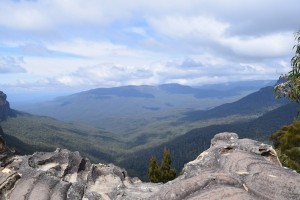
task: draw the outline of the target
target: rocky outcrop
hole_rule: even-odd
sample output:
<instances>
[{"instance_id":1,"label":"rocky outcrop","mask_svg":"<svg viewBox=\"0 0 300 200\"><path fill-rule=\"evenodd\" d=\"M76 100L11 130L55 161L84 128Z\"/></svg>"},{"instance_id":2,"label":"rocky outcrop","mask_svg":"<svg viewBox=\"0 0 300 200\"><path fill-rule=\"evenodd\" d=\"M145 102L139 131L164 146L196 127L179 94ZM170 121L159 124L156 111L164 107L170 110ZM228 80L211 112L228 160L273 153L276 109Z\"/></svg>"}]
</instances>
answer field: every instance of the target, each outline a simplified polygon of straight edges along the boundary
<instances>
[{"instance_id":1,"label":"rocky outcrop","mask_svg":"<svg viewBox=\"0 0 300 200\"><path fill-rule=\"evenodd\" d=\"M0 199L5 200L77 200L124 199L130 200L135 199L148 199L152 193L158 192L160 185L149 183L142 183L138 178L130 178L125 170L112 164L91 164L89 160L80 156L79 152L71 152L65 149L57 149L56 151L47 153L42 152L38 152L28 156L14 156L10 157L10 163L1 161L0 176Z\"/></svg>"},{"instance_id":2,"label":"rocky outcrop","mask_svg":"<svg viewBox=\"0 0 300 200\"><path fill-rule=\"evenodd\" d=\"M7 95L1 91L0 92L0 121L2 121L6 119L7 119L7 117L12 115L13 113L13 112L10 108L9 102L5 99L7 99Z\"/></svg>"},{"instance_id":3,"label":"rocky outcrop","mask_svg":"<svg viewBox=\"0 0 300 200\"><path fill-rule=\"evenodd\" d=\"M239 139L236 133L220 133L213 138L209 149L199 155L197 159L185 165L182 175L176 179L165 184L142 183L138 178L130 178L125 170L112 164L91 164L89 160L81 157L78 152L73 152L63 149L58 149L54 152L46 153L37 153L27 156L19 156L11 155L9 149L5 145L1 154L6 154L5 163L1 158L0 181L0 199L21 200L46 200L82 199L87 200L110 199L168 199L231 199L270 199L274 200L291 199L295 200L300 199L300 175L293 171L282 167L273 148L268 145L249 139Z\"/></svg>"},{"instance_id":4,"label":"rocky outcrop","mask_svg":"<svg viewBox=\"0 0 300 200\"><path fill-rule=\"evenodd\" d=\"M282 167L274 150L271 146L249 139L238 139L238 135L234 133L219 133L212 139L210 148L199 155L197 159L185 165L182 176L162 186L159 193L153 195L151 199L216 199L229 200L237 199L249 200L260 199L267 200L300 199L300 175L293 171Z\"/></svg>"}]
</instances>

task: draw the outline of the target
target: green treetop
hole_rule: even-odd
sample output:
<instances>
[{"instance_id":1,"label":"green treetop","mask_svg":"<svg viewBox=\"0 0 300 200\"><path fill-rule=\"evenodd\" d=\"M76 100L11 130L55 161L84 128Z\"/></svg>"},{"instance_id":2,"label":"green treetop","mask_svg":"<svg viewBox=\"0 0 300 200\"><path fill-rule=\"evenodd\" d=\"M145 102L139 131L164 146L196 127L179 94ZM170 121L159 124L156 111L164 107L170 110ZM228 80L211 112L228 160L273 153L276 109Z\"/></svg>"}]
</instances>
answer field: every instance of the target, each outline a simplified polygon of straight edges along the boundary
<instances>
[{"instance_id":1,"label":"green treetop","mask_svg":"<svg viewBox=\"0 0 300 200\"><path fill-rule=\"evenodd\" d=\"M176 170L173 168L171 168L171 158L170 151L166 148L164 148L163 157L163 159L159 168L158 165L156 157L154 157L152 156L149 162L149 167L148 176L150 181L155 183L160 182L166 183L167 182L176 178Z\"/></svg>"},{"instance_id":2,"label":"green treetop","mask_svg":"<svg viewBox=\"0 0 300 200\"><path fill-rule=\"evenodd\" d=\"M294 45L295 53L291 60L291 71L287 74L281 76L281 78L285 81L275 86L275 90L277 94L277 97L286 97L292 101L300 102L300 31L299 31L295 33L295 36L296 44Z\"/></svg>"},{"instance_id":3,"label":"green treetop","mask_svg":"<svg viewBox=\"0 0 300 200\"><path fill-rule=\"evenodd\" d=\"M161 173L157 163L157 158L154 156L152 156L149 162L149 168L148 175L149 179L151 182L156 183L160 182Z\"/></svg>"}]
</instances>

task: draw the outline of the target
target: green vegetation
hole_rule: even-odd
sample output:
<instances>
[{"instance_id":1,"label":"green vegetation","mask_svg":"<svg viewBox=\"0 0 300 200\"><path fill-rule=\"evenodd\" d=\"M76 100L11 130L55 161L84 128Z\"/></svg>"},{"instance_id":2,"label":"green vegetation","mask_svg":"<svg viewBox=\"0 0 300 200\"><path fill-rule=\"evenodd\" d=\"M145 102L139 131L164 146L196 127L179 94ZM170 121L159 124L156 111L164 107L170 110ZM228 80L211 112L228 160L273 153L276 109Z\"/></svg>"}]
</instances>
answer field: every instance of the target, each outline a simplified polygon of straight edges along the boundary
<instances>
[{"instance_id":1,"label":"green vegetation","mask_svg":"<svg viewBox=\"0 0 300 200\"><path fill-rule=\"evenodd\" d=\"M271 138L274 142L274 145L277 151L279 158L283 165L300 172L300 120L296 120L291 124L283 127L273 134L272 133ZM295 33L295 37L296 43L294 47L296 50L294 55L291 60L291 71L287 74L283 75L282 78L283 82L275 86L275 90L278 98L282 97L282 96L287 98L291 101L296 101L294 102L300 103L300 31ZM300 111L298 111L298 117L300 117Z\"/></svg>"},{"instance_id":2,"label":"green vegetation","mask_svg":"<svg viewBox=\"0 0 300 200\"><path fill-rule=\"evenodd\" d=\"M172 154L172 158L177 158L171 163L179 172L184 164L194 159L203 151L208 148L210 144L210 140L216 133L231 130L236 132L243 136L255 139L265 133L272 133L279 128L272 120L277 119L282 120L275 123L283 126L282 119L289 123L293 122L287 117L284 118L271 116L268 120L259 119L264 122L260 125L248 124L267 112L285 104L283 101L276 102L272 87L267 87L236 102L219 106L210 110L195 112L190 112L200 108L195 107L189 110L185 109L175 109L171 107L176 103L166 105L164 99L154 98L158 101L171 109L161 112L147 109L143 114L138 114L133 118L127 118L128 114L125 110L114 107L113 111L117 112L120 117L106 116L106 123L104 118L98 119L97 114L93 118L100 128L103 124L112 123L109 125L118 124L128 127L124 134L117 134L105 131L104 129L94 127L78 123L66 123L47 117L36 116L23 113L20 113L15 117L10 118L1 124L10 147L15 147L22 153L31 153L35 151L53 151L56 147L67 148L72 151L78 151L84 156L88 157L94 162L112 162L125 168L128 172L130 176L137 176L143 180L147 180L148 159L153 155L159 160L163 160L162 152L165 146L169 147ZM91 97L82 97L72 103L73 100L60 105L56 110L75 117L87 117L91 108L101 114L105 116L107 106L97 104L98 100ZM63 110L67 105L75 107L70 107L71 110L78 113L68 114L68 110ZM175 98L178 105L185 104L185 102L179 102L180 98L182 94L174 94L179 98ZM132 99L122 97L126 107ZM113 103L116 97L111 97L107 103ZM138 101L142 98L136 98L133 102L138 107ZM78 104L80 108L84 107L82 112L78 110ZM149 103L148 108L155 106ZM91 107L88 104L93 102ZM158 165L159 170L162 166ZM148 112L154 112L150 115ZM108 100L104 98L103 101ZM225 100L221 98L220 101ZM101 106L102 111L99 110Z\"/></svg>"},{"instance_id":3,"label":"green vegetation","mask_svg":"<svg viewBox=\"0 0 300 200\"><path fill-rule=\"evenodd\" d=\"M1 122L5 138L9 146L16 148L17 151L23 154L30 154L36 151L52 151L58 148L67 148L73 151L77 151L93 160L95 162L113 162L115 156L122 152L125 147L124 143L119 135L107 132L87 125L61 122L52 118L32 115L24 113L20 113L15 117L8 118L6 121Z\"/></svg>"},{"instance_id":4,"label":"green vegetation","mask_svg":"<svg viewBox=\"0 0 300 200\"><path fill-rule=\"evenodd\" d=\"M300 101L300 31L299 31L295 33L295 39L297 43L294 46L295 50L296 48L295 54L292 58L291 61L291 65L292 69L289 73L282 76L282 79L285 80L283 83L278 84L275 88L276 94L277 92L277 97L282 97L280 96L286 97L290 100L292 101L296 101L298 104Z\"/></svg>"},{"instance_id":5,"label":"green vegetation","mask_svg":"<svg viewBox=\"0 0 300 200\"><path fill-rule=\"evenodd\" d=\"M296 170L299 174L300 170L300 121L296 119L293 123L287 126L284 126L279 130L276 133L272 134L271 138L274 142L274 145L278 154L278 156L283 165L290 168Z\"/></svg>"},{"instance_id":6,"label":"green vegetation","mask_svg":"<svg viewBox=\"0 0 300 200\"><path fill-rule=\"evenodd\" d=\"M157 159L155 156L152 156L150 159L149 164L148 177L151 182L156 183L160 182L160 170L158 166Z\"/></svg>"},{"instance_id":7,"label":"green vegetation","mask_svg":"<svg viewBox=\"0 0 300 200\"><path fill-rule=\"evenodd\" d=\"M272 143L269 140L270 135L278 130L281 126L292 123L299 108L300 110L300 104L293 103L289 103L263 115L263 116L248 122L235 123L215 125L194 129L165 143L132 153L126 156L119 164L127 170L129 174L137 176L143 180L146 181L148 177L146 173L149 167L149 158L155 156L159 160L163 159L161 151L162 152L165 146L170 150L172 161L172 166L175 167L176 171L180 172L185 164L197 158L198 155L210 147L211 140L215 134L226 131L238 133L240 138L246 138L258 140L267 143Z\"/></svg>"},{"instance_id":8,"label":"green vegetation","mask_svg":"<svg viewBox=\"0 0 300 200\"><path fill-rule=\"evenodd\" d=\"M156 183L161 182L165 183L176 178L176 172L175 168L171 168L171 158L170 151L166 148L164 148L163 157L163 159L161 163L161 167L159 169L158 165L157 160L155 156L152 156L149 162L149 167L148 176L150 181Z\"/></svg>"},{"instance_id":9,"label":"green vegetation","mask_svg":"<svg viewBox=\"0 0 300 200\"><path fill-rule=\"evenodd\" d=\"M161 128L155 129L156 125L165 125L164 130L168 127L171 132L173 128L168 123L168 122L177 120L185 116L184 113L194 110L204 110L215 107L222 104L235 101L254 91L258 90L261 86L265 85L264 81L250 82L243 86L243 82L236 83L228 88L219 89L223 86L205 86L202 88L193 88L176 84L170 84L159 86L125 86L114 88L100 88L58 98L52 101L22 106L17 109L34 114L53 117L59 120L85 123L99 128L103 128L114 133L131 135L132 134L145 134L157 133Z\"/></svg>"}]
</instances>

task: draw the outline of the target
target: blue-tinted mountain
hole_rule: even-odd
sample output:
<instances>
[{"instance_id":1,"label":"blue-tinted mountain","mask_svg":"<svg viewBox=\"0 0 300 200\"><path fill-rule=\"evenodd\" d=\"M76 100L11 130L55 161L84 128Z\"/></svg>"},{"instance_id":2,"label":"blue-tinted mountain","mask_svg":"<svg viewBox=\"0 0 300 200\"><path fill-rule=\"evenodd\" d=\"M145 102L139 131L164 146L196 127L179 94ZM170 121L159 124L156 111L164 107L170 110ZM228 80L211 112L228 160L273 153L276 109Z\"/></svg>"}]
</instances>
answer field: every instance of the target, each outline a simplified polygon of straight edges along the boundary
<instances>
[{"instance_id":1,"label":"blue-tinted mountain","mask_svg":"<svg viewBox=\"0 0 300 200\"><path fill-rule=\"evenodd\" d=\"M187 121L195 121L207 119L218 118L224 117L232 115L260 115L266 112L274 109L288 103L287 99L276 99L275 96L274 89L271 85L263 88L256 92L250 94L237 101L230 103L228 103L221 105L209 110L202 110L187 112L185 117L180 120Z\"/></svg>"},{"instance_id":2,"label":"blue-tinted mountain","mask_svg":"<svg viewBox=\"0 0 300 200\"><path fill-rule=\"evenodd\" d=\"M180 94L192 94L197 98L221 98L233 96L240 94L245 91L254 91L266 86L270 86L277 82L275 81L269 80L271 81L249 81L235 82L231 82L224 84L217 84L205 85L197 87L193 87L177 84L176 83L170 84L164 84L159 86L160 89L165 91L169 93Z\"/></svg>"},{"instance_id":3,"label":"blue-tinted mountain","mask_svg":"<svg viewBox=\"0 0 300 200\"><path fill-rule=\"evenodd\" d=\"M132 133L140 130L149 124L157 121L157 119L170 118L177 118L181 116L183 111L199 109L206 109L220 105L224 103L232 102L248 94L253 91L247 89L237 90L233 88L225 91L214 89L197 88L176 84L166 84L157 86L149 86L145 85L139 86L126 86L110 88L99 88L81 92L70 95L57 98L51 101L16 107L20 110L34 114L52 117L68 122L73 121L80 121L95 126L103 128L111 132L122 133Z\"/></svg>"},{"instance_id":4,"label":"blue-tinted mountain","mask_svg":"<svg viewBox=\"0 0 300 200\"><path fill-rule=\"evenodd\" d=\"M109 96L128 97L147 98L154 98L154 95L137 89L139 88L135 86L121 86L123 87L107 88L102 88L94 89L84 92L76 94L79 95L89 94L97 96Z\"/></svg>"}]
</instances>

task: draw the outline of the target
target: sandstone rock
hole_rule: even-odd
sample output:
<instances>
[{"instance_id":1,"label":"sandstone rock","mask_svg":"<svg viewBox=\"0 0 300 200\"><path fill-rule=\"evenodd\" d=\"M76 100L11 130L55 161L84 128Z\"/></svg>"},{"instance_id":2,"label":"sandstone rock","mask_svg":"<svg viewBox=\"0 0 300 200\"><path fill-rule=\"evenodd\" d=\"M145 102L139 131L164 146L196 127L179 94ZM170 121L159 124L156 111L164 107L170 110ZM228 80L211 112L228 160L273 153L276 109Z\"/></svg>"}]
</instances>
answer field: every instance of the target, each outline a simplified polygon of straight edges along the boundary
<instances>
[{"instance_id":1,"label":"sandstone rock","mask_svg":"<svg viewBox=\"0 0 300 200\"><path fill-rule=\"evenodd\" d=\"M278 200L289 199L300 199L300 175L293 171L282 167L274 150L271 146L249 139L238 139L238 135L234 133L219 133L211 140L211 147L206 151L200 154L197 159L185 165L183 171L183 175L172 181L164 185L160 191L152 196L151 199L206 199L215 200L220 199L224 200L241 199L247 200L262 199Z\"/></svg>"},{"instance_id":2,"label":"sandstone rock","mask_svg":"<svg viewBox=\"0 0 300 200\"><path fill-rule=\"evenodd\" d=\"M82 200L123 199L133 200L138 199L213 199L270 199L274 200L291 199L295 200L300 199L300 175L288 169L283 168L278 160L276 153L271 146L250 139L239 139L236 133L220 133L213 138L211 147L199 155L197 159L186 164L183 170L183 174L176 179L165 184L144 183L136 178L130 178L125 170L112 164L92 164L87 158L82 158L78 152L72 152L62 149L47 153L39 152L26 156L18 156L6 153L10 151L6 146L0 155L7 155L4 163L1 159L0 180L0 199L7 200L53 200L78 199Z\"/></svg>"},{"instance_id":3,"label":"sandstone rock","mask_svg":"<svg viewBox=\"0 0 300 200\"><path fill-rule=\"evenodd\" d=\"M10 163L4 166L0 172L0 199L21 200L66 200L79 200L84 199L88 200L111 199L147 199L153 192L157 192L159 185L137 181L128 177L126 171L112 164L91 164L89 160L81 157L78 152L71 152L65 149L57 149L56 151L46 153L42 152L38 152L28 156L12 156ZM14 179L10 178L15 175Z\"/></svg>"}]
</instances>

